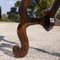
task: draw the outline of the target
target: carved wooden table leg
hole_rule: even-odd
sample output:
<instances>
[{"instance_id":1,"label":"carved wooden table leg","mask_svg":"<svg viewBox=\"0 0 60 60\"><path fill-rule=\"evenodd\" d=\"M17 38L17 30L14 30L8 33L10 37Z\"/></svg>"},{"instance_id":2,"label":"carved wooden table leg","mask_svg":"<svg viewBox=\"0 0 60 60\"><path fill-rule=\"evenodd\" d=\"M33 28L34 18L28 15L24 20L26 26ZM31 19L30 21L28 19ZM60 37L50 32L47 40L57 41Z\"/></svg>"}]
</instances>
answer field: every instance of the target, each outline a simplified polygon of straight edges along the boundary
<instances>
[{"instance_id":1,"label":"carved wooden table leg","mask_svg":"<svg viewBox=\"0 0 60 60\"><path fill-rule=\"evenodd\" d=\"M13 47L13 53L15 56L16 57L23 57L27 55L29 47L29 44L26 32L26 28L28 27L28 23L27 22L29 19L27 13L27 7L28 7L30 2L32 1L29 0L22 0L21 6L19 8L19 14L21 18L21 24L19 24L17 31L18 36L21 43L21 48L18 46L17 45Z\"/></svg>"},{"instance_id":2,"label":"carved wooden table leg","mask_svg":"<svg viewBox=\"0 0 60 60\"><path fill-rule=\"evenodd\" d=\"M13 52L16 58L17 57L23 57L28 53L29 45L28 39L26 33L26 29L28 25L27 23L23 25L19 24L17 31L18 36L21 43L21 48L18 46L17 45L13 47Z\"/></svg>"},{"instance_id":3,"label":"carved wooden table leg","mask_svg":"<svg viewBox=\"0 0 60 60\"><path fill-rule=\"evenodd\" d=\"M45 28L45 30L49 31L54 26L54 22L51 22L50 19L52 20L50 17L52 17L53 19L54 15L55 15L56 11L59 8L59 5L60 5L60 0L55 0L54 4L52 5L52 7L51 7L50 11L49 10L47 15L45 14L42 18L32 18L28 16L28 14L27 14L27 9L30 4L31 4L31 0L22 0L22 2L20 8L19 8L19 14L21 18L21 24L20 23L17 30L17 34L18 34L18 36L21 43L21 48L19 46L16 45L13 47L13 53L15 57L23 57L26 56L26 54L28 53L28 49L29 49L29 42L28 42L27 34L26 34L26 29L29 26L29 24L41 24ZM54 9L54 7L57 7L57 8ZM51 12L53 12L52 14ZM59 3L57 4L57 3ZM58 7L57 6L58 6ZM47 13L47 12L46 12ZM53 15L53 16L52 15Z\"/></svg>"}]
</instances>

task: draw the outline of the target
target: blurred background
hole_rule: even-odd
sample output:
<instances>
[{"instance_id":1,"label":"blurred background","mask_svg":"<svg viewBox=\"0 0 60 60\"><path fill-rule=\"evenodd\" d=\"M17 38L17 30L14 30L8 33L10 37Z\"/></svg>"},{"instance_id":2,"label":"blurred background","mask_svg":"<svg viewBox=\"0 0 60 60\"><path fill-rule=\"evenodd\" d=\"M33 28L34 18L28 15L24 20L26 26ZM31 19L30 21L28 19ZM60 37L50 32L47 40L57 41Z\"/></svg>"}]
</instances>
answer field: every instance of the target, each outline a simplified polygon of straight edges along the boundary
<instances>
[{"instance_id":1,"label":"blurred background","mask_svg":"<svg viewBox=\"0 0 60 60\"><path fill-rule=\"evenodd\" d=\"M1 0L0 3L0 21L3 22L1 21L6 22L20 22L20 17L18 11L18 9L21 4L21 0ZM54 1L55 0L35 0L37 1L33 0L32 0L31 5L27 8L27 12L29 16L37 18L35 17L39 17L38 18L42 16L42 10L46 9L50 7ZM56 13L55 17L59 19L60 19L60 7Z\"/></svg>"}]
</instances>

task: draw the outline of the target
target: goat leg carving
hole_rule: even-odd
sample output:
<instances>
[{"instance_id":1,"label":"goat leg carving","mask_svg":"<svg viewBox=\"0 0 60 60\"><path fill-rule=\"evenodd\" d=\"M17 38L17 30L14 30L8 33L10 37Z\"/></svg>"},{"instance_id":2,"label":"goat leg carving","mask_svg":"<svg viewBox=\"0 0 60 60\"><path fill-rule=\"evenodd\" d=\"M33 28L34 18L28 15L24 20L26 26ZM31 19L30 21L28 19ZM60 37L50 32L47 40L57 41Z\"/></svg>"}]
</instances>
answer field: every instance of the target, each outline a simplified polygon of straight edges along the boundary
<instances>
[{"instance_id":1,"label":"goat leg carving","mask_svg":"<svg viewBox=\"0 0 60 60\"><path fill-rule=\"evenodd\" d=\"M30 25L37 24L41 24L47 31L51 29L48 28L53 27L54 23L50 22L49 18L50 19L51 16L52 18L52 14L54 15L55 15L56 11L58 8L56 8L58 4L59 7L58 1L59 3L60 1L60 0L55 0L54 4L53 4L51 9L47 12L46 11L47 15L46 14L42 17L38 18L33 18L29 17L27 13L27 9L31 3L31 0L22 0L21 6L19 8L19 14L21 18L21 22L18 26L17 32L19 39L21 43L21 49L19 46L15 45L13 48L13 53L15 57L23 57L27 55L29 47L29 44L26 32L26 28ZM56 9L55 10L53 9L54 7L54 5ZM50 12L50 14L49 16L49 11ZM52 12L55 12L53 13L51 13ZM55 16L53 16L53 17L54 17Z\"/></svg>"}]
</instances>

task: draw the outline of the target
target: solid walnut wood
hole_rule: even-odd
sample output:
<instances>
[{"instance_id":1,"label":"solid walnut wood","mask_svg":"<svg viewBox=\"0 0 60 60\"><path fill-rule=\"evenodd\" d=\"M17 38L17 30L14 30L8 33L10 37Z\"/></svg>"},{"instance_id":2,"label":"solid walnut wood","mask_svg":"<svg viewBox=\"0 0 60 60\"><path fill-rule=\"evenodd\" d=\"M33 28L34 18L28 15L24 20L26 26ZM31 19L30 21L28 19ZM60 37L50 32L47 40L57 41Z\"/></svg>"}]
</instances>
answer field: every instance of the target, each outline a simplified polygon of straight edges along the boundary
<instances>
[{"instance_id":1,"label":"solid walnut wood","mask_svg":"<svg viewBox=\"0 0 60 60\"><path fill-rule=\"evenodd\" d=\"M31 1L29 0L22 0L21 6L19 8L19 13L21 17L21 24L19 24L17 31L18 36L21 43L21 48L18 46L17 45L13 47L13 53L15 56L16 57L23 57L27 55L29 47L29 44L28 39L26 33L26 28L29 26L28 21L29 19L27 13L27 8L29 4Z\"/></svg>"},{"instance_id":2,"label":"solid walnut wood","mask_svg":"<svg viewBox=\"0 0 60 60\"><path fill-rule=\"evenodd\" d=\"M18 46L17 45L13 47L13 52L16 58L17 57L23 57L28 53L29 45L28 39L26 33L26 29L28 25L29 24L25 24L23 25L19 24L17 31L18 36L21 42L21 46L22 44L21 48Z\"/></svg>"},{"instance_id":3,"label":"solid walnut wood","mask_svg":"<svg viewBox=\"0 0 60 60\"><path fill-rule=\"evenodd\" d=\"M19 8L19 14L21 18L21 20L20 18L21 22L18 27L17 32L19 39L21 43L21 48L18 46L17 45L13 47L13 53L15 57L23 57L27 55L29 49L29 45L28 38L26 32L26 28L31 25L35 24L39 24L42 25L48 32L54 25L54 23L50 22L49 18L53 15L52 14L55 15L56 11L58 8L57 9L56 7L60 6L59 5L58 3L58 6L56 6L59 1L60 4L60 0L56 0L52 6L52 8L48 11L45 12L47 13L43 15L45 16L38 18L30 18L32 17L28 16L27 11L27 9L31 3L31 0L22 0L21 6ZM56 8L55 11L53 8L55 7ZM52 13L50 12L54 12L55 13ZM50 15L48 14L50 13ZM46 16L46 14L47 14L47 15ZM53 17L54 17L55 16L53 16Z\"/></svg>"}]
</instances>

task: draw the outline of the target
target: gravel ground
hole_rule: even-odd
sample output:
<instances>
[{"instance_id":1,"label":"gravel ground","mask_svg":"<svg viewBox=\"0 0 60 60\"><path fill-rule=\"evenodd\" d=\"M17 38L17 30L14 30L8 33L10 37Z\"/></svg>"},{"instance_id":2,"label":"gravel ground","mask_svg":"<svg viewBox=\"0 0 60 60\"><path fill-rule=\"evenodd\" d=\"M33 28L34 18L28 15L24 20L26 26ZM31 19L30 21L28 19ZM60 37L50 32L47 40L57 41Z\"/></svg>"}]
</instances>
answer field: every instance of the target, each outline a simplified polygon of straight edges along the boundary
<instances>
[{"instance_id":1,"label":"gravel ground","mask_svg":"<svg viewBox=\"0 0 60 60\"><path fill-rule=\"evenodd\" d=\"M17 29L18 23L5 23L7 22L3 23L5 22L0 22L0 60L60 60L60 27L58 26L54 26L52 30L48 32L44 30L42 26L38 25L34 25L30 26L26 29L28 38L29 40L29 44L30 48L29 46L29 51L26 57L22 58L15 58L12 52L12 49L14 45L18 44L19 45L20 44L19 41L17 34L16 30L17 32Z\"/></svg>"}]
</instances>

